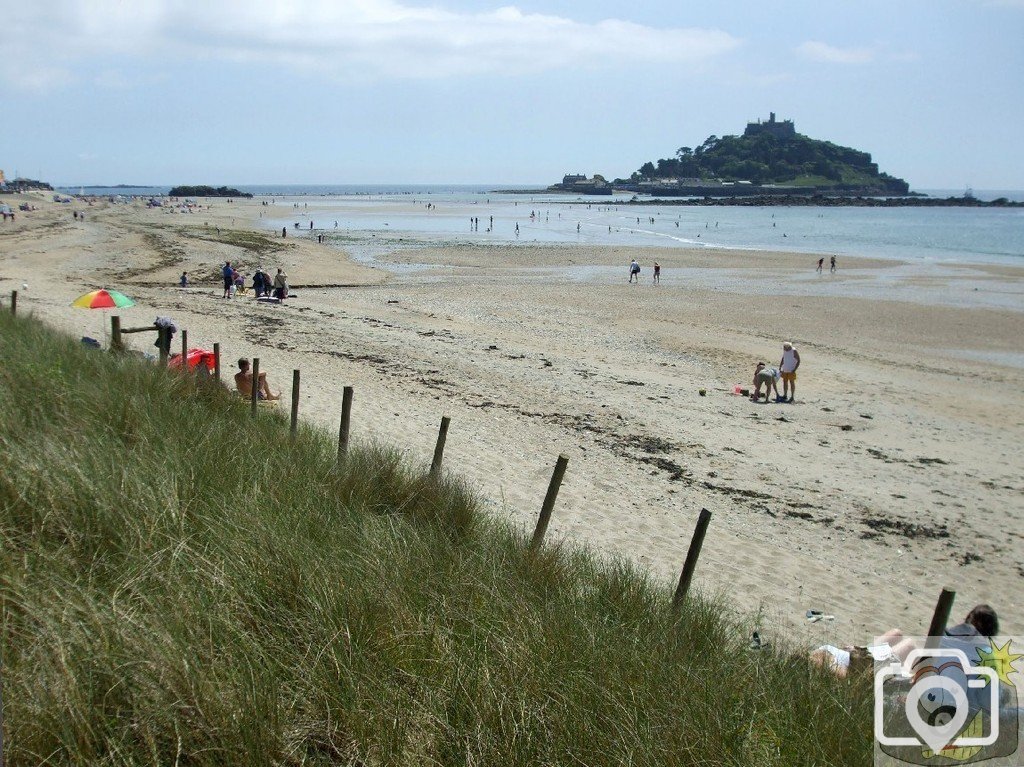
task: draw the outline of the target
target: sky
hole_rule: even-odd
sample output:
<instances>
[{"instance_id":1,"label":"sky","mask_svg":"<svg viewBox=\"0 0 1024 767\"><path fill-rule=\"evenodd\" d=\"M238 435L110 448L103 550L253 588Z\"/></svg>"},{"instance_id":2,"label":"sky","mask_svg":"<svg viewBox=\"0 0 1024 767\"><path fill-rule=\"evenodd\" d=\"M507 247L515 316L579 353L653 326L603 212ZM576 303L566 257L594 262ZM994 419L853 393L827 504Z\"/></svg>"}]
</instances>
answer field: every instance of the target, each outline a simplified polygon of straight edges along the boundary
<instances>
[{"instance_id":1,"label":"sky","mask_svg":"<svg viewBox=\"0 0 1024 767\"><path fill-rule=\"evenodd\" d=\"M521 0L513 4L468 0L24 0L6 5L0 20L0 170L61 184L302 184L439 183L547 185L572 172L624 178L647 161L672 156L680 146L697 146L710 135L737 134L757 118L793 119L799 133L870 152L883 171L906 179L914 189L1024 189L1024 0L734 0L723 2L676 0Z\"/></svg>"}]
</instances>

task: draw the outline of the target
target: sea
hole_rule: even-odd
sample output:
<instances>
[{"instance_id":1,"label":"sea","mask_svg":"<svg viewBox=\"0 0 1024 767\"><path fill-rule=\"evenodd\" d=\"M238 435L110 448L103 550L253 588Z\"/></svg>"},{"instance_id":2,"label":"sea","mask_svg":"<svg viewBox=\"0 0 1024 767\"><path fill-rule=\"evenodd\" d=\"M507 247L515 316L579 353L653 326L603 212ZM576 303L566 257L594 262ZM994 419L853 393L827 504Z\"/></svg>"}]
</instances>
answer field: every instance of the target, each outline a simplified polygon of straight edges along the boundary
<instances>
[{"instance_id":1,"label":"sea","mask_svg":"<svg viewBox=\"0 0 1024 767\"><path fill-rule=\"evenodd\" d=\"M633 194L619 192L610 197L585 197L565 194L528 192L544 186L496 185L402 185L398 184L326 185L239 185L235 187L268 201L261 223L268 229L308 230L311 221L316 229L361 237L457 242L565 244L786 251L939 262L1024 263L1024 208L888 208L777 206L755 207L630 204ZM145 197L166 195L171 187L67 187L59 188L66 193ZM973 195L982 201L1000 198L1024 202L1024 190L973 190ZM965 190L919 190L933 197L960 197Z\"/></svg>"}]
</instances>

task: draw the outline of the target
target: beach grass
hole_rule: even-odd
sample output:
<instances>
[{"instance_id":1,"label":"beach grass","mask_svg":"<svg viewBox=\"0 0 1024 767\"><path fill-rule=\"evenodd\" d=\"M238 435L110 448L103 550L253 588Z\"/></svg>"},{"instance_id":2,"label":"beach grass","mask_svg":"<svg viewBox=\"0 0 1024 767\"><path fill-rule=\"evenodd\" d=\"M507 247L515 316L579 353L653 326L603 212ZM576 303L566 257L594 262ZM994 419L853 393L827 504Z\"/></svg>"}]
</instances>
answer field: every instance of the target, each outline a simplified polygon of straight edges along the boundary
<instances>
[{"instance_id":1,"label":"beach grass","mask_svg":"<svg viewBox=\"0 0 1024 767\"><path fill-rule=\"evenodd\" d=\"M263 408L252 421L246 404L219 386L202 385L137 358L90 350L31 319L0 316L0 589L4 746L8 764L219 765L864 765L870 761L870 680L838 681L782 647L752 652L734 614L722 600L694 594L678 615L669 610L671 592L625 562L602 560L581 547L551 545L531 555L523 533L493 519L456 476L434 481L390 447L360 443L338 467L333 436L304 425L291 443L285 413Z\"/></svg>"}]
</instances>

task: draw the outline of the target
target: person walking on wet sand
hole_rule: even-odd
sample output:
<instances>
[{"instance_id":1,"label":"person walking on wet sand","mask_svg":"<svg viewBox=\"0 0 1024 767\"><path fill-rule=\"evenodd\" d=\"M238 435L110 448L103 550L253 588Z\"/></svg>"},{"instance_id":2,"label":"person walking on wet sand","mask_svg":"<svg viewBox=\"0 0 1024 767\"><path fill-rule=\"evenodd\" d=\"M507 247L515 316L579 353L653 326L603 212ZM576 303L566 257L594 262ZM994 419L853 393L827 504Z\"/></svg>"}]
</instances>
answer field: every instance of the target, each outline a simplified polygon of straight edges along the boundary
<instances>
[{"instance_id":1,"label":"person walking on wet sand","mask_svg":"<svg viewBox=\"0 0 1024 767\"><path fill-rule=\"evenodd\" d=\"M800 355L791 342L787 341L783 343L783 353L779 367L783 384L783 391L782 402L786 402L793 403L795 399L795 387L797 376L797 370L800 365Z\"/></svg>"},{"instance_id":2,"label":"person walking on wet sand","mask_svg":"<svg viewBox=\"0 0 1024 767\"><path fill-rule=\"evenodd\" d=\"M830 259L830 273L835 273L837 268L836 263L836 257L834 254Z\"/></svg>"},{"instance_id":3,"label":"person walking on wet sand","mask_svg":"<svg viewBox=\"0 0 1024 767\"><path fill-rule=\"evenodd\" d=\"M653 284L660 284L661 265L655 260L653 267Z\"/></svg>"},{"instance_id":4,"label":"person walking on wet sand","mask_svg":"<svg viewBox=\"0 0 1024 767\"><path fill-rule=\"evenodd\" d=\"M821 274L823 270L824 259L823 257L818 259L816 270L817 273Z\"/></svg>"},{"instance_id":5,"label":"person walking on wet sand","mask_svg":"<svg viewBox=\"0 0 1024 767\"><path fill-rule=\"evenodd\" d=\"M629 269L629 282L633 284L634 280L639 285L639 277L641 269L635 258L631 262Z\"/></svg>"}]
</instances>

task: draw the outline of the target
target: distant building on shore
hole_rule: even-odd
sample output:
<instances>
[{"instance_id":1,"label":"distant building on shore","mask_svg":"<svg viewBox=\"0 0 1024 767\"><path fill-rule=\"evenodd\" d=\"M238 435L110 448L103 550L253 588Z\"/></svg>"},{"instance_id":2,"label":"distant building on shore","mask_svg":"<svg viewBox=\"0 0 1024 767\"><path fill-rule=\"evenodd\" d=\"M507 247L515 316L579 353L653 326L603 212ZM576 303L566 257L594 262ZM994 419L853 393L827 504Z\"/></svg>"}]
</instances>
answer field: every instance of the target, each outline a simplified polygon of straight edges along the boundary
<instances>
[{"instance_id":1,"label":"distant building on shore","mask_svg":"<svg viewBox=\"0 0 1024 767\"><path fill-rule=\"evenodd\" d=\"M795 135L795 125L792 120L776 121L776 113L770 112L769 120L763 123L760 119L755 123L748 123L743 136L753 136L761 134L769 134L781 139L789 138Z\"/></svg>"},{"instance_id":2,"label":"distant building on shore","mask_svg":"<svg viewBox=\"0 0 1024 767\"><path fill-rule=\"evenodd\" d=\"M548 190L570 192L588 195L612 195L612 186L603 176L596 174L589 180L585 174L565 174L561 183L552 185Z\"/></svg>"}]
</instances>

